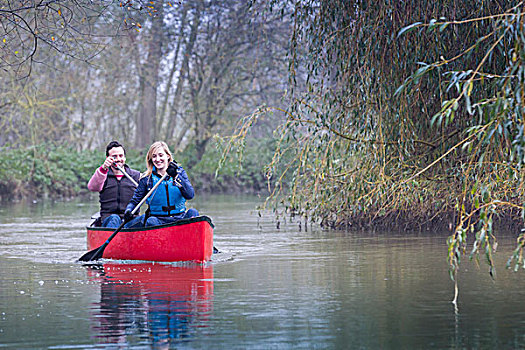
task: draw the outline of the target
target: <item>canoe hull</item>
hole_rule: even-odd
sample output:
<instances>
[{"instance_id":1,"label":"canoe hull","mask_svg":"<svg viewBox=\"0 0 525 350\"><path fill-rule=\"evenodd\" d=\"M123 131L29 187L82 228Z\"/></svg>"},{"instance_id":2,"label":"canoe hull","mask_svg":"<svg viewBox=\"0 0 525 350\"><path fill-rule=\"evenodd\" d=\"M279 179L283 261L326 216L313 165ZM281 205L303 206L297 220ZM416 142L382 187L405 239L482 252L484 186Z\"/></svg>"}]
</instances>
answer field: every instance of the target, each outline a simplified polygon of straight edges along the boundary
<instances>
[{"instance_id":1,"label":"canoe hull","mask_svg":"<svg viewBox=\"0 0 525 350\"><path fill-rule=\"evenodd\" d=\"M128 260L159 261L167 262L182 261L189 261L204 262L209 261L213 252L213 225L210 218L205 216L178 221L172 224L136 229L122 229L113 239L105 249L102 257L107 259ZM87 249L92 250L102 245L115 230L111 228L87 227Z\"/></svg>"}]
</instances>

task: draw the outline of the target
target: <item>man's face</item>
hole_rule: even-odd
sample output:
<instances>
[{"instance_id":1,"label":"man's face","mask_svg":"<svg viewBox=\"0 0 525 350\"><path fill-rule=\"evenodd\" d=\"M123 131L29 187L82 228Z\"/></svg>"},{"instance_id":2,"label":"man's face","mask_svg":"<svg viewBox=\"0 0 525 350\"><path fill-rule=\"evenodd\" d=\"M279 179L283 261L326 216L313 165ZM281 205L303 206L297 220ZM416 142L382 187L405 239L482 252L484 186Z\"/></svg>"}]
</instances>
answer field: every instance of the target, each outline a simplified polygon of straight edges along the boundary
<instances>
[{"instance_id":1,"label":"man's face","mask_svg":"<svg viewBox=\"0 0 525 350\"><path fill-rule=\"evenodd\" d=\"M115 147L111 149L110 149L108 153L111 158L112 156L114 160L114 164L118 164L121 167L123 167L126 161L124 150L122 147Z\"/></svg>"}]
</instances>

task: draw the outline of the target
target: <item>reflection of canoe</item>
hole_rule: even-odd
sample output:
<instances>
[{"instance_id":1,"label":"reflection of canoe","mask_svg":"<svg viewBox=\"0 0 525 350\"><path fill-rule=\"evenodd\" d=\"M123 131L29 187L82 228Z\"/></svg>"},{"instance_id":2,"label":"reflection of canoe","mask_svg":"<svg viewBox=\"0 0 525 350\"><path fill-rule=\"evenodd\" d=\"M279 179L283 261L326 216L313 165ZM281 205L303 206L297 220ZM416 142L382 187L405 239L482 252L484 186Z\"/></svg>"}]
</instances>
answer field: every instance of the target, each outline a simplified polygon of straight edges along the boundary
<instances>
[{"instance_id":1,"label":"reflection of canoe","mask_svg":"<svg viewBox=\"0 0 525 350\"><path fill-rule=\"evenodd\" d=\"M147 339L156 347L164 346L168 348L190 340L196 329L206 327L213 308L213 266L209 264L193 264L180 266L158 263L141 263L133 264L105 263L101 265L88 267L88 275L100 284L100 300L99 307L92 307L92 326L104 342L126 344L131 338L139 336L142 340Z\"/></svg>"},{"instance_id":2,"label":"reflection of canoe","mask_svg":"<svg viewBox=\"0 0 525 350\"><path fill-rule=\"evenodd\" d=\"M209 299L213 293L213 268L210 264L202 265L175 266L151 263L123 264L115 263L104 263L100 269L94 271L102 271L101 275L105 282L120 285L131 283L137 295L141 296L146 295L154 295L155 298L161 298L172 295L176 295L185 300L191 300L197 296L197 299Z\"/></svg>"},{"instance_id":3,"label":"reflection of canoe","mask_svg":"<svg viewBox=\"0 0 525 350\"><path fill-rule=\"evenodd\" d=\"M123 229L118 233L104 250L103 258L126 260L165 261L191 261L204 262L210 260L213 250L213 225L211 219L205 215L183 220L170 224L143 228L129 229ZM112 228L87 227L87 242L88 250L92 250L102 245L116 229Z\"/></svg>"}]
</instances>

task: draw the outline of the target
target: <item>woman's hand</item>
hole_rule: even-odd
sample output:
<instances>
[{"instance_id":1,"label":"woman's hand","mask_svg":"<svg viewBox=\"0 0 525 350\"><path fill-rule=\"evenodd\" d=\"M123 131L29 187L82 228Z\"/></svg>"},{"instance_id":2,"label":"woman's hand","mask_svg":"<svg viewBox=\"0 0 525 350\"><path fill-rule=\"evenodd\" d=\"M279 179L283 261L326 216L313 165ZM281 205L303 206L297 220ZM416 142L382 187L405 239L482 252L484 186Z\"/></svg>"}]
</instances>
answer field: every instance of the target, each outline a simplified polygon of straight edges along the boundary
<instances>
[{"instance_id":1,"label":"woman's hand","mask_svg":"<svg viewBox=\"0 0 525 350\"><path fill-rule=\"evenodd\" d=\"M166 171L171 178L175 179L178 173L178 166L174 161L170 162L168 167L167 167Z\"/></svg>"}]
</instances>

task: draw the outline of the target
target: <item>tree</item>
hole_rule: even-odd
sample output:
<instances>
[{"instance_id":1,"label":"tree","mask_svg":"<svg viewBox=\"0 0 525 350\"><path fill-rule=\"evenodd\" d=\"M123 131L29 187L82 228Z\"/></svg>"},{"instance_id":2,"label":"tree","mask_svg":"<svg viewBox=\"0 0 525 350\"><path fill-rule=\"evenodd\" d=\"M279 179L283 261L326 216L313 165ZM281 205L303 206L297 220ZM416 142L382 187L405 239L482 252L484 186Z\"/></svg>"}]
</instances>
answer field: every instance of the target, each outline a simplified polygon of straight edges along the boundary
<instances>
[{"instance_id":1,"label":"tree","mask_svg":"<svg viewBox=\"0 0 525 350\"><path fill-rule=\"evenodd\" d=\"M65 1L67 0L37 1L33 0L23 1L1 0L0 5L0 24L3 31L2 40L0 47L0 68L5 71L13 72L19 77L29 77L34 63L44 63L39 56L39 52L42 47L50 49L68 57L87 62L97 56L104 47L104 43L100 41L97 35L102 31L107 35L115 34L124 23L115 23L115 19L127 18L131 26L136 26L132 18L145 7L147 2L140 0L133 3L128 1L125 6L120 2L120 10L116 9L118 2L110 0L99 1L95 3L85 0Z\"/></svg>"},{"instance_id":2,"label":"tree","mask_svg":"<svg viewBox=\"0 0 525 350\"><path fill-rule=\"evenodd\" d=\"M97 67L93 66L109 46L112 38L119 37L122 29L138 28L134 17L140 14L145 2L139 1L125 6L121 3L111 0L95 2L81 0L75 1L56 0L52 1L31 1L17 2L8 0L0 3L0 23L3 31L0 46L0 75L5 83L6 90L0 95L2 114L0 121L6 128L6 137L0 140L0 144L27 144L29 139L40 142L64 142L73 141L78 144L77 138L89 132L96 132L102 117L96 111L92 118L86 117L91 107L96 107L89 92L100 87L106 75L102 75L100 81L97 76ZM25 115L32 115L36 113L30 129L19 125L25 125ZM35 106L46 107L46 112L33 110ZM27 98L27 102L22 102L22 98Z\"/></svg>"},{"instance_id":3,"label":"tree","mask_svg":"<svg viewBox=\"0 0 525 350\"><path fill-rule=\"evenodd\" d=\"M160 66L163 55L162 47L164 40L163 36L164 22L164 8L162 4L156 8L158 9L155 17L151 21L151 27L149 31L149 35L146 34L142 41L148 42L147 55L144 64L140 66L139 73L139 79L140 83L139 92L139 108L136 120L135 146L139 148L144 148L153 142L155 134L157 114L157 92L160 81Z\"/></svg>"},{"instance_id":4,"label":"tree","mask_svg":"<svg viewBox=\"0 0 525 350\"><path fill-rule=\"evenodd\" d=\"M182 2L121 2L105 1L94 3L86 1L67 2L61 0L34 4L37 9L26 8L12 9L12 16L23 14L28 20L38 9L39 20L26 34L38 43L38 50L28 51L27 60L11 66L11 92L0 93L0 105L10 109L10 117L0 117L0 121L9 127L23 121L23 110L13 102L12 97L18 96L24 84L31 85L37 92L49 87L49 98L64 104L46 117L49 123L61 124L64 118L69 124L51 138L37 136L37 140L70 143L80 149L100 147L112 139L118 139L130 147L142 149L155 139L165 139L176 149L182 150L188 146L196 150L195 163L199 160L213 135L231 131L240 116L262 104L278 100L282 93L284 72L283 55L288 22L281 22L276 16L252 17L253 9L242 1L221 2L214 0L194 0ZM63 29L73 37L76 31L85 36L75 38L84 42L83 51L78 51L79 47L56 46L67 35L55 36L55 46L40 44L40 34L45 26L49 33L53 21L65 16L64 6L68 6L69 15ZM11 135L0 142L24 144L29 136L23 128L13 129ZM48 12L53 12L55 17L43 16L44 4Z\"/></svg>"},{"instance_id":5,"label":"tree","mask_svg":"<svg viewBox=\"0 0 525 350\"><path fill-rule=\"evenodd\" d=\"M370 1L304 1L296 1L292 9L286 1L272 1L268 8L293 18L294 26L289 45L290 99L285 123L276 128L281 138L270 169L277 176L273 203L284 202L291 215L302 215L329 227L391 226L411 228L432 227L456 227L449 241L449 259L453 276L464 253L469 232L477 232L471 257L483 252L492 269L492 250L495 246L493 223L498 215L520 224L523 201L523 101L522 64L523 2L478 0L469 2L444 1L396 2ZM515 256L520 265L525 237L521 237ZM247 133L242 128L237 135L241 138ZM285 173L276 173L279 164Z\"/></svg>"},{"instance_id":6,"label":"tree","mask_svg":"<svg viewBox=\"0 0 525 350\"><path fill-rule=\"evenodd\" d=\"M231 125L247 110L253 110L257 106L268 102L277 103L279 93L282 93L283 81L283 71L282 60L284 45L280 40L289 28L287 23L279 22L274 18L269 19L246 16L253 10L249 5L242 2L210 2L202 16L204 20L202 24L206 31L198 42L194 53L191 57L189 76L189 97L192 105L185 122L188 127L179 132L179 139L192 134L196 151L196 160L200 159L217 129L231 130Z\"/></svg>"},{"instance_id":7,"label":"tree","mask_svg":"<svg viewBox=\"0 0 525 350\"><path fill-rule=\"evenodd\" d=\"M141 78L139 91L143 91L143 84L148 80L157 82L157 112L154 118L143 112L138 113L140 117L151 121L155 131L154 138L160 137L171 142L175 148L182 149L188 145L195 145L195 163L200 159L213 135L219 132L229 130L243 110L252 109L259 104L264 103L263 96L277 96L282 86L282 66L275 64L282 53L282 44L277 39L287 30L286 23L279 25L250 17L250 7L242 1L225 2L196 0L173 6L166 6L164 10L164 26L165 36L162 50L156 50L157 54L163 51L159 69L143 75L148 78ZM147 99L141 96L142 105L155 99L151 96ZM137 132L145 128L138 125ZM151 29L144 26L142 32ZM138 63L137 67L146 66ZM154 36L160 40L161 35ZM147 40L140 39L139 43ZM137 140L136 145L142 144Z\"/></svg>"}]
</instances>

